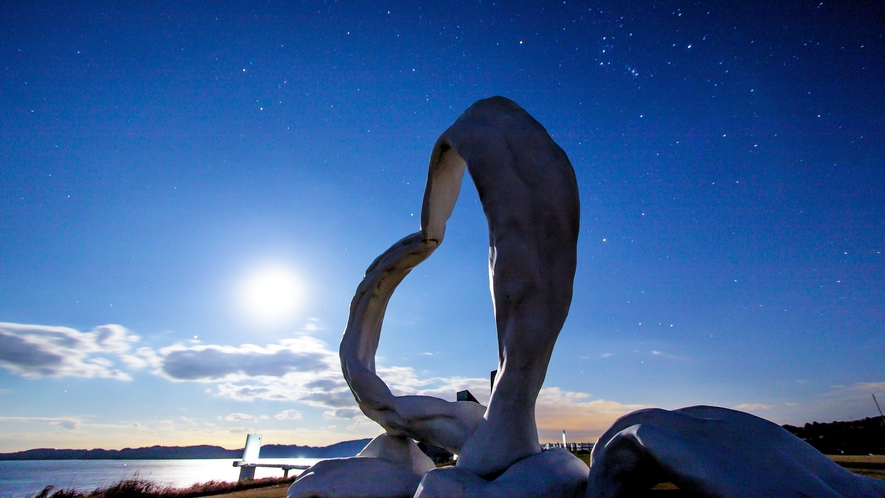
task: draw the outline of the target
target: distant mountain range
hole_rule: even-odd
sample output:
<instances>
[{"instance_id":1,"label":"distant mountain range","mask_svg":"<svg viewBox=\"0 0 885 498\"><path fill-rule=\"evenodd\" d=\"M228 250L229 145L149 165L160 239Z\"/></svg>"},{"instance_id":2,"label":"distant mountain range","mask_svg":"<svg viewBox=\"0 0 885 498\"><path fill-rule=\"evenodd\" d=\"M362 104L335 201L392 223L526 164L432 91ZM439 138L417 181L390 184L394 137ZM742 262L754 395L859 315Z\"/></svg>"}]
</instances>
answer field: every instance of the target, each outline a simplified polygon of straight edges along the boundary
<instances>
[{"instance_id":1,"label":"distant mountain range","mask_svg":"<svg viewBox=\"0 0 885 498\"><path fill-rule=\"evenodd\" d=\"M223 458L240 459L243 454L243 449L225 449L219 446L200 445L196 446L157 446L116 450L94 449L90 450L76 449L58 449L42 448L10 453L0 453L0 460L133 460L156 459L219 459ZM272 444L261 446L259 458L330 458L354 456L366 446L371 439L361 439L359 440L346 441L323 447Z\"/></svg>"},{"instance_id":2,"label":"distant mountain range","mask_svg":"<svg viewBox=\"0 0 885 498\"><path fill-rule=\"evenodd\" d=\"M90 450L74 449L34 449L10 453L0 453L0 460L88 460L109 459L113 460L166 459L240 459L244 449L225 449L218 446L200 445L183 447L173 446L157 446L116 450L94 449ZM785 424L784 428L826 454L885 454L885 421L878 417L847 422L811 423L800 428ZM330 458L354 456L366 446L371 438L341 442L325 447L269 444L261 447L260 458Z\"/></svg>"}]
</instances>

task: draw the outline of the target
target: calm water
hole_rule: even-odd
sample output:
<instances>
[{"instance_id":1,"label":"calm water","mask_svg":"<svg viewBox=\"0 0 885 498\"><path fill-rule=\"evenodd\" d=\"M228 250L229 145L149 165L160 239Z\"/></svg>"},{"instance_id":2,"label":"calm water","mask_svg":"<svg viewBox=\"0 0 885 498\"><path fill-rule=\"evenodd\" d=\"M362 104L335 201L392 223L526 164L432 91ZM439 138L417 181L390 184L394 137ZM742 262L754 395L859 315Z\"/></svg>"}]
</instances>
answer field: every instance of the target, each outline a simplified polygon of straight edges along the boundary
<instances>
[{"instance_id":1,"label":"calm water","mask_svg":"<svg viewBox=\"0 0 885 498\"><path fill-rule=\"evenodd\" d=\"M112 484L126 478L137 477L150 480L159 484L185 487L195 483L213 480L236 481L240 470L232 466L233 459L194 459L190 460L47 460L25 461L0 461L0 498L31 498L49 484L59 488L71 488L87 491ZM257 468L255 478L282 477L282 469ZM312 465L320 459L295 458L285 460L294 464ZM299 472L292 470L290 476Z\"/></svg>"}]
</instances>

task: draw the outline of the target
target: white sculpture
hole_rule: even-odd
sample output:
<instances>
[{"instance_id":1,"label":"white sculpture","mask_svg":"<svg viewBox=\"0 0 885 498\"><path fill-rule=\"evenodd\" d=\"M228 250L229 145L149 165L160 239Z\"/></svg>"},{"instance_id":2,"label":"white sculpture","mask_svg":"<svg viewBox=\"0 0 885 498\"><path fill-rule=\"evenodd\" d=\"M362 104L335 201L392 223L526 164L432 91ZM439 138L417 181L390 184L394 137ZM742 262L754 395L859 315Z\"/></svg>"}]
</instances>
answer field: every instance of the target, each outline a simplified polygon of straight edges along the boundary
<instances>
[{"instance_id":1,"label":"white sculpture","mask_svg":"<svg viewBox=\"0 0 885 498\"><path fill-rule=\"evenodd\" d=\"M372 263L355 294L340 348L341 369L361 410L386 430L354 458L322 461L306 471L289 489L288 498L325 497L495 497L544 496L593 498L627 496L667 479L694 495L708 497L769 496L885 496L885 483L852 475L782 428L752 415L719 408L695 407L672 411L644 410L625 416L603 435L593 450L591 469L563 448L541 452L535 420L535 405L554 345L569 310L576 263L576 247L579 228L579 200L574 172L567 158L543 127L515 103L500 96L476 102L438 139L432 151L421 215L421 229L397 242ZM471 402L450 402L429 396L395 396L375 372L375 358L387 303L400 282L442 243L447 222L458 198L465 168L474 180L490 229L489 267L498 341L498 370L488 407ZM415 440L440 446L459 455L457 466L438 469L418 448Z\"/></svg>"},{"instance_id":2,"label":"white sculpture","mask_svg":"<svg viewBox=\"0 0 885 498\"><path fill-rule=\"evenodd\" d=\"M421 452L414 441L407 437L382 434L374 439L355 458L333 459L320 461L301 475L288 491L288 497L334 498L357 497L371 498L402 497L412 497L425 473L435 468L433 461Z\"/></svg>"},{"instance_id":3,"label":"white sculpture","mask_svg":"<svg viewBox=\"0 0 885 498\"><path fill-rule=\"evenodd\" d=\"M386 429L388 436L402 436L437 445L459 455L458 470L434 475L437 481L459 472L489 479L502 474L518 461L541 453L535 420L535 401L542 385L555 341L568 313L572 295L579 224L579 200L574 172L565 153L550 137L546 130L514 102L500 96L476 102L438 139L432 151L421 216L421 230L400 240L372 263L354 297L340 349L342 371L363 413ZM395 396L375 373L374 364L385 308L394 290L411 269L426 259L442 243L447 223L458 197L465 168L474 180L489 224L490 245L489 266L499 346L499 367L488 408L471 402L450 402L427 396ZM575 457L563 452L554 458L572 462L573 471L564 478L569 488L582 489L588 468ZM289 498L314 495L301 493L301 479L290 488ZM541 467L536 467L537 478L550 480L551 474L541 474ZM312 480L324 479L319 469L314 470ZM432 485L421 491L430 497ZM337 465L343 468L350 464L343 460ZM379 486L378 496L387 496ZM542 462L555 457L540 456ZM362 479L354 473L350 479Z\"/></svg>"}]
</instances>

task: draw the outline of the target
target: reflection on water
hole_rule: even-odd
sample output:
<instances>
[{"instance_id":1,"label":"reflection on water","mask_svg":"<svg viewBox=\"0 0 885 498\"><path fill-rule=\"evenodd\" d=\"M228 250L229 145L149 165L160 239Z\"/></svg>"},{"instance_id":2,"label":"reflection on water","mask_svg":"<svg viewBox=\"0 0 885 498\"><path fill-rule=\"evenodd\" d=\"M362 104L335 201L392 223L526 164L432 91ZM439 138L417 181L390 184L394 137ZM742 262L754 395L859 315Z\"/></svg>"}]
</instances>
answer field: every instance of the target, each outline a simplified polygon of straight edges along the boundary
<instances>
[{"instance_id":1,"label":"reflection on water","mask_svg":"<svg viewBox=\"0 0 885 498\"><path fill-rule=\"evenodd\" d=\"M0 498L31 498L49 484L57 489L68 488L86 491L110 485L124 479L136 477L149 480L158 484L176 487L186 487L196 483L210 481L236 481L240 470L232 466L233 459L194 459L190 460L47 460L25 461L0 461ZM282 477L283 471L279 469L256 468L255 478ZM294 464L311 465L320 459L295 458L285 460Z\"/></svg>"}]
</instances>

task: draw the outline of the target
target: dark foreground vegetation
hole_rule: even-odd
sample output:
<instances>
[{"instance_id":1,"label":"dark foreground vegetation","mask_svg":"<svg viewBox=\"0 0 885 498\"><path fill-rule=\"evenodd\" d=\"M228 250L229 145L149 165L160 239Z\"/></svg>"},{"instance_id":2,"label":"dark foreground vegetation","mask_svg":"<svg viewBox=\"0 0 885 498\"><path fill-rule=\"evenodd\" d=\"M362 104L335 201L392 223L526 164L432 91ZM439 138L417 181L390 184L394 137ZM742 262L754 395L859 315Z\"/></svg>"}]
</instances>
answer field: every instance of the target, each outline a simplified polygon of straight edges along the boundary
<instances>
[{"instance_id":1,"label":"dark foreground vegetation","mask_svg":"<svg viewBox=\"0 0 885 498\"><path fill-rule=\"evenodd\" d=\"M112 485L89 492L84 492L71 489L55 489L49 485L34 497L37 498L193 498L223 494L277 485L290 485L296 477L284 478L266 478L242 483L234 482L211 481L204 483L198 483L186 488L175 488L167 486L162 486L147 480L136 477L124 480Z\"/></svg>"},{"instance_id":2,"label":"dark foreground vegetation","mask_svg":"<svg viewBox=\"0 0 885 498\"><path fill-rule=\"evenodd\" d=\"M786 425L782 427L807 442L823 453L829 455L885 455L885 422L879 417L843 422L819 423L818 422L808 423L801 427Z\"/></svg>"}]
</instances>

